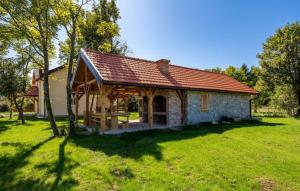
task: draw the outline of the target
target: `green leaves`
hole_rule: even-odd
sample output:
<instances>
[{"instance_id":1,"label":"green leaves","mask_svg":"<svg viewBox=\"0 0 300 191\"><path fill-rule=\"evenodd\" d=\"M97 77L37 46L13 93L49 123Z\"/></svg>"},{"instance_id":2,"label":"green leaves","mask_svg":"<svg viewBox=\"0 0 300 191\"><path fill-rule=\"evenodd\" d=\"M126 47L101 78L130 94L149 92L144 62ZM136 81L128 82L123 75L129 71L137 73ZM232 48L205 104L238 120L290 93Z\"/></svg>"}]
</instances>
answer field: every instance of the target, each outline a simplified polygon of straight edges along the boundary
<instances>
[{"instance_id":1,"label":"green leaves","mask_svg":"<svg viewBox=\"0 0 300 191\"><path fill-rule=\"evenodd\" d=\"M299 65L300 59L300 26L298 22L289 24L282 28L277 30L275 34L268 38L266 42L263 45L263 52L257 56L260 60L260 64L263 70L263 75L269 75L273 76L274 83L279 84L293 84L296 82L300 83L300 63Z\"/></svg>"},{"instance_id":2,"label":"green leaves","mask_svg":"<svg viewBox=\"0 0 300 191\"><path fill-rule=\"evenodd\" d=\"M120 18L119 11L114 0L108 1L104 0L100 0L100 4L94 4L92 10L86 13L84 21L80 27L80 31L82 38L84 46L91 49L117 54L126 54L128 50L127 44L122 42L119 40L120 34L120 29L118 23L117 25L117 20Z\"/></svg>"},{"instance_id":3,"label":"green leaves","mask_svg":"<svg viewBox=\"0 0 300 191\"><path fill-rule=\"evenodd\" d=\"M261 79L265 85L265 89L271 89L268 87L273 87L273 91L275 91L277 96L273 96L272 100L280 100L288 99L289 103L298 103L298 115L300 115L300 26L299 22L295 22L277 30L275 34L269 37L263 45L263 52L257 56L260 60L260 65L262 69L261 74ZM291 95L284 98L277 95L281 93ZM273 105L277 103L282 103L277 105L283 106L282 101L273 101Z\"/></svg>"}]
</instances>

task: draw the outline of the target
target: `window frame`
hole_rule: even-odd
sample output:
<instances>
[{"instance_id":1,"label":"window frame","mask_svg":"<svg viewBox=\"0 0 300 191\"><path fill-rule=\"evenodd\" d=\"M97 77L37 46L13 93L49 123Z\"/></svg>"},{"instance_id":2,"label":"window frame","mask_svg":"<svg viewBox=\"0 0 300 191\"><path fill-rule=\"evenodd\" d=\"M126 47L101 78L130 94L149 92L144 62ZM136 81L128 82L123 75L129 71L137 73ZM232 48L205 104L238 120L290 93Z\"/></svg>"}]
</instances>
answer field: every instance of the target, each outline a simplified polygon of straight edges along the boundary
<instances>
[{"instance_id":1,"label":"window frame","mask_svg":"<svg viewBox=\"0 0 300 191\"><path fill-rule=\"evenodd\" d=\"M209 94L207 93L200 93L200 111L203 112L208 112L209 110ZM205 104L204 101L206 101L206 102ZM206 100L205 99L206 96ZM207 107L204 107L205 106Z\"/></svg>"}]
</instances>

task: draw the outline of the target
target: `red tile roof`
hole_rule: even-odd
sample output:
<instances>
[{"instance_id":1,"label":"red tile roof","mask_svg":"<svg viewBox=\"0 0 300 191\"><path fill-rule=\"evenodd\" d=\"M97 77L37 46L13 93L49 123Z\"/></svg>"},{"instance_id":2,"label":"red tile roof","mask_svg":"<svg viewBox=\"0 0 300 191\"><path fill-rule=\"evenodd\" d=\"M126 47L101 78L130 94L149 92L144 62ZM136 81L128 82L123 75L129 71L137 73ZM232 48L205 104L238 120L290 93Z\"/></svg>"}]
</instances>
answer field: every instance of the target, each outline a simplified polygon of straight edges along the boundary
<instances>
[{"instance_id":1,"label":"red tile roof","mask_svg":"<svg viewBox=\"0 0 300 191\"><path fill-rule=\"evenodd\" d=\"M252 94L257 94L257 91L224 74L220 74L197 69L190 68L169 64L169 74L164 74L157 68L157 64L152 61L141 59L110 54L103 53L86 49L84 50L102 77L104 83L115 83L132 84L150 86L154 86L174 88L200 90L221 91L236 92Z\"/></svg>"},{"instance_id":2,"label":"red tile roof","mask_svg":"<svg viewBox=\"0 0 300 191\"><path fill-rule=\"evenodd\" d=\"M26 92L25 96L32 97L38 97L38 87L37 86L33 86L29 88L28 89Z\"/></svg>"}]
</instances>

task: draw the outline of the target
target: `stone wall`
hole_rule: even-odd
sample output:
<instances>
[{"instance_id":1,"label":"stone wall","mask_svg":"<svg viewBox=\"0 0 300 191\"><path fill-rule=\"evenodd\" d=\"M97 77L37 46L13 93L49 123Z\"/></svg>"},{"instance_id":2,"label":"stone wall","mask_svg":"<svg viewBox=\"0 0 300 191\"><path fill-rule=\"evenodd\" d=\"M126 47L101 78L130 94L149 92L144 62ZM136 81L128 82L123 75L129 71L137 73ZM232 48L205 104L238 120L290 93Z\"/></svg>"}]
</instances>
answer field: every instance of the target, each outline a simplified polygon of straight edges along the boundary
<instances>
[{"instance_id":1,"label":"stone wall","mask_svg":"<svg viewBox=\"0 0 300 191\"><path fill-rule=\"evenodd\" d=\"M156 91L156 96L162 96L166 98L166 104L167 116L166 114L167 120L167 126L177 126L181 125L181 102L175 90L160 89ZM144 94L141 96L145 96Z\"/></svg>"},{"instance_id":2,"label":"stone wall","mask_svg":"<svg viewBox=\"0 0 300 191\"><path fill-rule=\"evenodd\" d=\"M212 121L219 120L221 116L224 116L236 118L246 118L250 117L250 110L249 105L250 95L236 94L225 93L209 92L208 97L209 102L208 105L208 112L201 112L200 97L201 92L197 91L188 91L187 98L187 124L193 124L203 122L207 122Z\"/></svg>"},{"instance_id":3,"label":"stone wall","mask_svg":"<svg viewBox=\"0 0 300 191\"><path fill-rule=\"evenodd\" d=\"M181 125L181 101L177 94L175 90L169 90L168 93L168 98L167 102L168 108L168 125L171 126L176 126Z\"/></svg>"}]
</instances>

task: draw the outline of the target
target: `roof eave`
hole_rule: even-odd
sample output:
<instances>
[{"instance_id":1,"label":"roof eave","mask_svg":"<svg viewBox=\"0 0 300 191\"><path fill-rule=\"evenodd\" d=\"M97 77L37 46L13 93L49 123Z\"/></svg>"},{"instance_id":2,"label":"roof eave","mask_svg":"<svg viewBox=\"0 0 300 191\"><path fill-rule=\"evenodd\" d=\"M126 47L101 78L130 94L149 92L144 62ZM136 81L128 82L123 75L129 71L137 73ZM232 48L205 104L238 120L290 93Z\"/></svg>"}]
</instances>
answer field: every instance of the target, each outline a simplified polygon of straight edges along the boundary
<instances>
[{"instance_id":1,"label":"roof eave","mask_svg":"<svg viewBox=\"0 0 300 191\"><path fill-rule=\"evenodd\" d=\"M87 54L84 50L85 49L80 49L80 52L78 58L77 63L74 74L73 75L71 82L71 87L73 87L73 85L75 78L76 74L77 74L80 61L80 59L82 59L92 74L95 78L98 83L101 83L103 80L102 76L93 63Z\"/></svg>"},{"instance_id":2,"label":"roof eave","mask_svg":"<svg viewBox=\"0 0 300 191\"><path fill-rule=\"evenodd\" d=\"M111 81L103 80L102 82L103 84L112 85L124 85L142 87L152 87L166 89L175 89L195 91L203 91L216 92L233 93L245 94L254 95L259 95L259 92L249 92L237 91L227 90L213 89L199 88L187 87L173 86L157 85L149 84L135 83L125 82Z\"/></svg>"}]
</instances>

